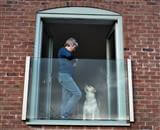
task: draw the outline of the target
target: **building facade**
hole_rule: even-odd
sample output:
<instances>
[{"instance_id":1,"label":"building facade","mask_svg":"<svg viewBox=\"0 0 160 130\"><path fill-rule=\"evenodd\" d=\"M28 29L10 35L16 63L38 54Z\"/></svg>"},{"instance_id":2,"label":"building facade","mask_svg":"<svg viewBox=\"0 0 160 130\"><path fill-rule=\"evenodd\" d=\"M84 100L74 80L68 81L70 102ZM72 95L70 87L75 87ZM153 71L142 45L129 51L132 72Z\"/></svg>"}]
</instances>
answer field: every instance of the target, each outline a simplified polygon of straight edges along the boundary
<instances>
[{"instance_id":1,"label":"building facade","mask_svg":"<svg viewBox=\"0 0 160 130\"><path fill-rule=\"evenodd\" d=\"M55 129L59 130L64 129L82 129L87 130L91 129L98 130L110 129L115 130L160 130L160 0L79 0L49 0L45 1L41 0L1 0L0 3L0 129L5 130L48 130ZM100 106L101 115L99 120L84 120L82 114L83 105L79 104L76 111L80 115L69 120L57 120L54 114L59 111L59 97L60 90L52 86L58 86L55 76L55 72L54 64L56 67L57 50L62 46L66 39L71 36L75 37L79 43L79 48L77 56L79 60L79 67L75 76L79 85L82 86L81 90L83 91L83 86L87 83L97 87L97 101L100 102ZM80 103L84 102L85 98L82 98ZM82 96L86 95L83 93Z\"/></svg>"}]
</instances>

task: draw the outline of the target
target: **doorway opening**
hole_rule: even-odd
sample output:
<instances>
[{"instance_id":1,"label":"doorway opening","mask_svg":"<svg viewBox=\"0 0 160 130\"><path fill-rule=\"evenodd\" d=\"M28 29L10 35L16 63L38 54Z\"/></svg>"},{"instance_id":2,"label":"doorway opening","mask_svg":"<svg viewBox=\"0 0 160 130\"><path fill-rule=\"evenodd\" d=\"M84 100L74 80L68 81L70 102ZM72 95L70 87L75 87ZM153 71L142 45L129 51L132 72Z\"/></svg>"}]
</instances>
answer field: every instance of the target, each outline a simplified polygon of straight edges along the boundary
<instances>
[{"instance_id":1,"label":"doorway opening","mask_svg":"<svg viewBox=\"0 0 160 130\"><path fill-rule=\"evenodd\" d=\"M107 88L106 84L107 80L107 66L109 66L112 71L112 79L116 84L116 68L115 63L116 56L115 51L116 53L115 44L115 26L116 20L98 20L92 19L94 20L80 19L61 19L43 18L42 21L43 21L42 44L41 58L46 59L41 67L44 71L46 68L46 73L42 72L41 80L42 82L46 81L45 84L41 83L40 92L40 99L43 103L39 104L39 108L40 117L45 117L50 118L58 116L61 100L60 96L61 94L61 88L56 77L58 72L56 72L58 69L56 62L58 51L61 47L63 47L66 40L70 37L74 37L78 41L79 45L75 55L79 60L78 64L75 70L74 78L76 82L79 86L82 92L84 90L84 86L88 84L94 86L97 92L96 91L97 101L102 102L104 97L106 99L101 107L101 118L105 119L109 118L108 113L112 114L112 118L117 118L118 111L117 110L117 90L116 85L112 86L112 90L110 90L111 97L115 98L108 98ZM82 119L82 107L85 99L84 95L76 109L75 113L79 113L79 115L75 118ZM114 62L106 62L106 58L108 60L113 60ZM110 100L115 102L111 105L109 104ZM112 110L107 107L111 106ZM48 60L53 59L55 60ZM106 64L109 63L109 65Z\"/></svg>"}]
</instances>

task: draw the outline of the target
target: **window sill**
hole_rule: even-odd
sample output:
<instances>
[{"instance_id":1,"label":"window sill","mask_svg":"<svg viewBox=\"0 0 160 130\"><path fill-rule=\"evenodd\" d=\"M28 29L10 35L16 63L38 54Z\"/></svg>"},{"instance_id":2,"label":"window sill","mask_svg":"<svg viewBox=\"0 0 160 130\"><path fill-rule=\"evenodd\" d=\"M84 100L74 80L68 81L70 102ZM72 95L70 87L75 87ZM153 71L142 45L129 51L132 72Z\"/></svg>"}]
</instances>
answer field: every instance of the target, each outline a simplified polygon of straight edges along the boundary
<instances>
[{"instance_id":1,"label":"window sill","mask_svg":"<svg viewBox=\"0 0 160 130\"><path fill-rule=\"evenodd\" d=\"M130 126L130 123L126 121L95 121L79 120L30 120L30 121L26 123L29 125L72 125L76 126L74 125L83 126Z\"/></svg>"}]
</instances>

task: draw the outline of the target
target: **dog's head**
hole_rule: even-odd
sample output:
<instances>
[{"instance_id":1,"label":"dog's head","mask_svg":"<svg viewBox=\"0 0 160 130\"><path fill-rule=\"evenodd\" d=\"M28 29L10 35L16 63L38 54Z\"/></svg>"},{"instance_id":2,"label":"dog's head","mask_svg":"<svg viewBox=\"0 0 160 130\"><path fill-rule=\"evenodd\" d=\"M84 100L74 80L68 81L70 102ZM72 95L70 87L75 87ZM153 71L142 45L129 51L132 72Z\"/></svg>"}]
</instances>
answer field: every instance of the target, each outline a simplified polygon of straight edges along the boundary
<instances>
[{"instance_id":1,"label":"dog's head","mask_svg":"<svg viewBox=\"0 0 160 130\"><path fill-rule=\"evenodd\" d=\"M85 92L88 93L95 93L96 91L96 90L93 86L89 85L86 85L84 89Z\"/></svg>"}]
</instances>

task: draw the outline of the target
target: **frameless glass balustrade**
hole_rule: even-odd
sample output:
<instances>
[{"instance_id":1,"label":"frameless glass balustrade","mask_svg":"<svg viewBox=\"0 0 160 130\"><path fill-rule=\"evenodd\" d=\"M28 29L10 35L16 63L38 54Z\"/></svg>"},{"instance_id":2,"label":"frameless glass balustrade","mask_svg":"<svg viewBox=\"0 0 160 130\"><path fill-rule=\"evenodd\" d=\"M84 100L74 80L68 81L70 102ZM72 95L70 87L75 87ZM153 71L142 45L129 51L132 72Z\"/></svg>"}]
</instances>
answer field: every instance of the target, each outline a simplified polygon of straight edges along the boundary
<instances>
[{"instance_id":1,"label":"frameless glass balustrade","mask_svg":"<svg viewBox=\"0 0 160 130\"><path fill-rule=\"evenodd\" d=\"M127 73L127 66L125 60L118 60L114 61L110 60L90 59L78 59L74 65L74 71L72 77L79 87L82 93L82 96L79 101L75 106L73 110L72 114L69 115L68 120L129 120L128 103L128 96ZM45 58L31 58L30 65L29 79L28 94L29 99L27 104L27 119L32 120L63 120L60 115L60 111L62 100L62 87L58 79L59 73L59 61L65 59L61 59L51 58L53 59ZM72 96L72 94L69 95Z\"/></svg>"}]
</instances>

